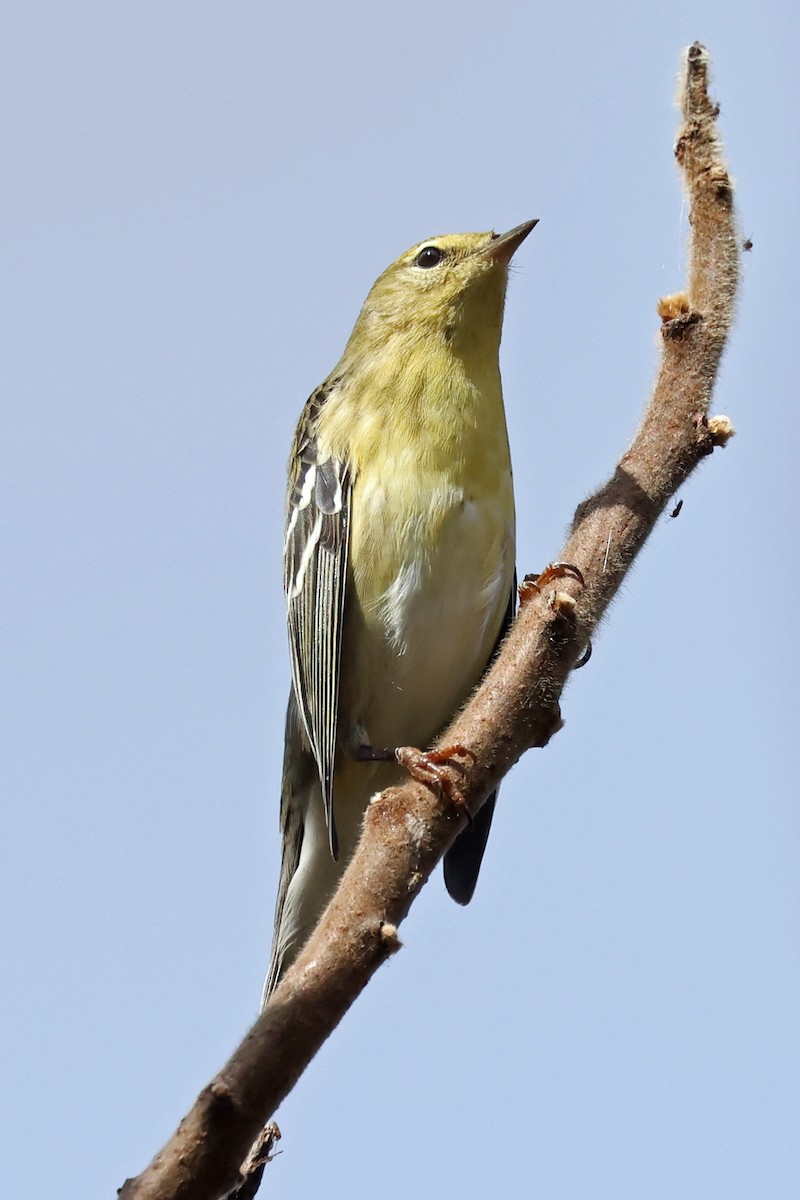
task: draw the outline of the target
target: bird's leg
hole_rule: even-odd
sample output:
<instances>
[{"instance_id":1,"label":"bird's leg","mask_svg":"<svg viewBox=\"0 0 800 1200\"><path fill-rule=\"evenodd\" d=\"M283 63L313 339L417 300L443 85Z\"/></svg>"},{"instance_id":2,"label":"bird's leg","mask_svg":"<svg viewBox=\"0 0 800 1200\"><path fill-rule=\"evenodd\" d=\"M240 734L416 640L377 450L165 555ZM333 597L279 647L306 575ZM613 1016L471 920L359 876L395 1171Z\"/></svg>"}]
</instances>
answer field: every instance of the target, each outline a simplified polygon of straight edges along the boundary
<instances>
[{"instance_id":1,"label":"bird's leg","mask_svg":"<svg viewBox=\"0 0 800 1200\"><path fill-rule=\"evenodd\" d=\"M355 755L356 761L363 762L392 762L396 761L396 754L395 749L374 747L370 745L362 744L356 747Z\"/></svg>"}]
</instances>

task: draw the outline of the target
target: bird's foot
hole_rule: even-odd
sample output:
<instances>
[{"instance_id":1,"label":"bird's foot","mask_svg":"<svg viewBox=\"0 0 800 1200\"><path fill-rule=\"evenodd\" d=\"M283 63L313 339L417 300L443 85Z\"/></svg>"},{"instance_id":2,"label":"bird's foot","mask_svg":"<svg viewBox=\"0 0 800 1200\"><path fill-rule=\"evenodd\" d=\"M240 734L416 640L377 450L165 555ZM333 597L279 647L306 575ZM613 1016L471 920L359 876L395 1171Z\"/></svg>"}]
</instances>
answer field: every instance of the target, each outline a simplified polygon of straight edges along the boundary
<instances>
[{"instance_id":1,"label":"bird's foot","mask_svg":"<svg viewBox=\"0 0 800 1200\"><path fill-rule=\"evenodd\" d=\"M527 574L523 579L518 589L521 606L526 604L535 594L539 594L546 585L557 579L568 577L576 579L584 587L585 581L582 573L577 566L563 562L555 562L550 564L539 574Z\"/></svg>"},{"instance_id":2,"label":"bird's foot","mask_svg":"<svg viewBox=\"0 0 800 1200\"><path fill-rule=\"evenodd\" d=\"M464 758L474 764L475 754L459 742L448 746L422 751L414 747L398 747L395 752L396 761L417 781L437 788L451 799L454 789L452 781L447 772L443 769L445 765L451 765L454 759Z\"/></svg>"},{"instance_id":3,"label":"bird's foot","mask_svg":"<svg viewBox=\"0 0 800 1200\"><path fill-rule=\"evenodd\" d=\"M450 745L425 751L409 746L394 748L382 748L369 745L359 745L356 750L356 760L363 762L385 762L394 761L404 768L414 780L437 789L449 798L456 801L452 779L444 768L447 765L453 765L455 759L462 758L474 764L475 754L461 743L455 743ZM472 823L471 813L466 809L467 822Z\"/></svg>"}]
</instances>

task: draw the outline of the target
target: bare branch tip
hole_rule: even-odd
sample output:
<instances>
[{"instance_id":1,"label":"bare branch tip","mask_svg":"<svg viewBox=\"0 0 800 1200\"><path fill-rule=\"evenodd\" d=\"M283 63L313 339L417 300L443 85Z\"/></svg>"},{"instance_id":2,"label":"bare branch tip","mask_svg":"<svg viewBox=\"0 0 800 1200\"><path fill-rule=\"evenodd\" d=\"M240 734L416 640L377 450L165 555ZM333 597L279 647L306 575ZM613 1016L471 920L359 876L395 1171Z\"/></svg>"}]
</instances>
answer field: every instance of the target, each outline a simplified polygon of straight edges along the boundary
<instances>
[{"instance_id":1,"label":"bare branch tip","mask_svg":"<svg viewBox=\"0 0 800 1200\"><path fill-rule=\"evenodd\" d=\"M690 69L696 69L700 67L707 67L709 60L709 56L707 48L701 42L697 41L687 48L686 52L687 63Z\"/></svg>"},{"instance_id":2,"label":"bare branch tip","mask_svg":"<svg viewBox=\"0 0 800 1200\"><path fill-rule=\"evenodd\" d=\"M695 42L684 51L683 68L680 80L678 103L689 126L696 121L702 124L716 121L720 111L719 106L711 101L708 94L708 88L711 60L707 49L699 42Z\"/></svg>"},{"instance_id":3,"label":"bare branch tip","mask_svg":"<svg viewBox=\"0 0 800 1200\"><path fill-rule=\"evenodd\" d=\"M690 93L696 93L696 98L707 99L707 88L710 57L706 48L699 42L695 42L685 50L685 88L688 103Z\"/></svg>"}]
</instances>

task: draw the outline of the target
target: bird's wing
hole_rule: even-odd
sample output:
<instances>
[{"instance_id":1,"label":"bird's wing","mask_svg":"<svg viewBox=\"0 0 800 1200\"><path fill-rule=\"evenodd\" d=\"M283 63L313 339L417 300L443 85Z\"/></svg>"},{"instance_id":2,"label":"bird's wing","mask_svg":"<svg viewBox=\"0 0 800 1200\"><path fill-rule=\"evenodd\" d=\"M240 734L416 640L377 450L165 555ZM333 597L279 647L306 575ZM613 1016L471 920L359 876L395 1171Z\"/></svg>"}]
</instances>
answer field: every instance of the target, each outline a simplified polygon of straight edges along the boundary
<instances>
[{"instance_id":1,"label":"bird's wing","mask_svg":"<svg viewBox=\"0 0 800 1200\"><path fill-rule=\"evenodd\" d=\"M496 789L486 800L470 824L458 836L444 857L444 878L447 891L456 902L462 905L468 904L474 893L491 826L498 790ZM512 624L516 608L517 586L515 574L507 608L491 660L492 661Z\"/></svg>"},{"instance_id":2,"label":"bird's wing","mask_svg":"<svg viewBox=\"0 0 800 1200\"><path fill-rule=\"evenodd\" d=\"M291 453L284 552L284 572L293 688L300 716L318 769L331 851L337 858L337 839L332 804L333 776L337 734L343 616L347 566L352 482L347 464L331 458L320 460L316 436L316 421L323 404L330 398L337 381L322 385L309 399L301 416Z\"/></svg>"}]
</instances>

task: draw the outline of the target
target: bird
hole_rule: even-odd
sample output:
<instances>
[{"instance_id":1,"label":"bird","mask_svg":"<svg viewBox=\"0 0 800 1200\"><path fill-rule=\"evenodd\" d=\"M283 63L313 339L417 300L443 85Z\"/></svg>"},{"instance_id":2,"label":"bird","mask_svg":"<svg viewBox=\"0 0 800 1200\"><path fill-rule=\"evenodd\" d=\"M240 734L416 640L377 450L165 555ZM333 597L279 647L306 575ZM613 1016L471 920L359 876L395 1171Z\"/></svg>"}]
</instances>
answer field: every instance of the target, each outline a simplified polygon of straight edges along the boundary
<instances>
[{"instance_id":1,"label":"bird","mask_svg":"<svg viewBox=\"0 0 800 1200\"><path fill-rule=\"evenodd\" d=\"M403 747L422 747L420 759L479 682L513 618L516 597L514 492L499 363L499 352L510 260L538 221L530 220L501 235L492 231L438 236L412 246L380 275L369 292L338 364L309 398L300 417L290 453L283 563L292 680L286 718L280 813L282 852L271 959L261 999L264 1006L313 930L354 850L370 797L403 777L395 751ZM446 889L460 905L472 899L489 832L495 799L492 795L446 853L444 867Z\"/></svg>"}]
</instances>

